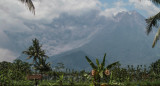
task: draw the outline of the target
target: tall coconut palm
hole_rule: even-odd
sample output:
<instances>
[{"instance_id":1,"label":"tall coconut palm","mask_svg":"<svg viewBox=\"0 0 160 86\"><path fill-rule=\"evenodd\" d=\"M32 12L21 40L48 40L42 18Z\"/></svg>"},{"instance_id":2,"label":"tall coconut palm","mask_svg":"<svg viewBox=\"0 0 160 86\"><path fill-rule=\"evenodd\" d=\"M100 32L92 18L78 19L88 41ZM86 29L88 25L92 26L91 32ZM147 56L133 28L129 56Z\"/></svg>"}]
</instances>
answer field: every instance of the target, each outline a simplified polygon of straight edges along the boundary
<instances>
[{"instance_id":1,"label":"tall coconut palm","mask_svg":"<svg viewBox=\"0 0 160 86\"><path fill-rule=\"evenodd\" d=\"M33 3L32 0L18 0L25 4L32 13L35 14L35 8Z\"/></svg>"},{"instance_id":2,"label":"tall coconut palm","mask_svg":"<svg viewBox=\"0 0 160 86\"><path fill-rule=\"evenodd\" d=\"M147 35L151 32L153 27L157 27L156 28L158 27L158 22L160 19L160 13L159 11L156 15L152 16L147 19L146 20L147 26L146 30L147 28ZM152 46L153 49L155 45L156 44L160 37L160 28L159 28L155 36ZM160 5L160 0L149 0L151 1L156 5Z\"/></svg>"},{"instance_id":3,"label":"tall coconut palm","mask_svg":"<svg viewBox=\"0 0 160 86\"><path fill-rule=\"evenodd\" d=\"M39 61L42 57L47 58L49 57L45 54L45 51L41 49L42 47L43 46L39 44L39 40L35 38L36 39L32 40L32 44L33 43L27 50L22 52L24 54L28 55L27 59L33 58L33 63L38 64L36 65L40 64L38 62L38 59Z\"/></svg>"}]
</instances>

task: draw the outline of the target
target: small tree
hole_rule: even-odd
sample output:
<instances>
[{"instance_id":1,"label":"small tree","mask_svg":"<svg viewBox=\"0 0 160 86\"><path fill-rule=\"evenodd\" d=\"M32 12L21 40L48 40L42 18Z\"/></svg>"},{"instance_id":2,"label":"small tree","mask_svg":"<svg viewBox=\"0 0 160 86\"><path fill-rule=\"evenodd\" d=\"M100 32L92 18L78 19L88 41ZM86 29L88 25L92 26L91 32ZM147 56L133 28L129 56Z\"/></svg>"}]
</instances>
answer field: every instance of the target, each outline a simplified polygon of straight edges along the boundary
<instances>
[{"instance_id":1,"label":"small tree","mask_svg":"<svg viewBox=\"0 0 160 86\"><path fill-rule=\"evenodd\" d=\"M101 77L102 78L105 76L109 75L109 70L107 70L118 64L120 62L116 62L111 64L106 67L105 66L105 62L106 54L104 54L103 60L100 65L98 58L97 60L96 58L96 64L98 65L95 65L86 55L86 58L93 70L92 69L92 74L94 78L94 85L96 86L100 86Z\"/></svg>"},{"instance_id":2,"label":"small tree","mask_svg":"<svg viewBox=\"0 0 160 86\"><path fill-rule=\"evenodd\" d=\"M57 81L58 84L59 82L59 86L62 86L63 84L64 79L64 75L62 75L64 74L60 75Z\"/></svg>"},{"instance_id":3,"label":"small tree","mask_svg":"<svg viewBox=\"0 0 160 86\"><path fill-rule=\"evenodd\" d=\"M44 50L42 50L42 45L39 44L39 40L35 38L36 39L32 40L32 44L33 43L27 50L22 52L24 54L28 55L28 58L26 59L30 59L33 58L33 62L35 69L40 71L41 72L47 70L47 72L50 68L50 64L48 62L46 65L46 58L48 58L48 56L46 55Z\"/></svg>"}]
</instances>

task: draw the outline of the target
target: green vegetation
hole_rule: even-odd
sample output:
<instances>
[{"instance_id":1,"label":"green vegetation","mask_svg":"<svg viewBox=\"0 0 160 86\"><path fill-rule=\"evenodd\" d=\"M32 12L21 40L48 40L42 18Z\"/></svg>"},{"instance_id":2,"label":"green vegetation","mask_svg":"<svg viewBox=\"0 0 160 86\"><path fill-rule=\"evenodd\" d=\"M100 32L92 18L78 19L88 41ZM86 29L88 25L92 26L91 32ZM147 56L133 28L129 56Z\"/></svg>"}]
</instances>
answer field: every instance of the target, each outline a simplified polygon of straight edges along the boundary
<instances>
[{"instance_id":1,"label":"green vegetation","mask_svg":"<svg viewBox=\"0 0 160 86\"><path fill-rule=\"evenodd\" d=\"M156 27L157 29L159 22L158 22L160 19L160 13L159 11L156 15L152 16L147 19L146 20L147 25L146 30L147 28L147 34L149 34L152 30L153 27ZM159 28L156 34L153 42L152 46L153 48L159 39L160 35L160 28ZM159 6L160 5L160 1L158 0L149 0L152 1L155 5Z\"/></svg>"},{"instance_id":2,"label":"green vegetation","mask_svg":"<svg viewBox=\"0 0 160 86\"><path fill-rule=\"evenodd\" d=\"M36 37L33 41L32 39L32 43L33 43L27 50L22 52L24 54L28 55L28 59L34 58L33 59L33 61L34 69L37 70L42 73L45 72L50 71L51 70L50 63L46 63L46 59L49 57L45 54L45 50L40 49L42 48L42 45L39 44L39 40L36 39Z\"/></svg>"},{"instance_id":3,"label":"green vegetation","mask_svg":"<svg viewBox=\"0 0 160 86\"><path fill-rule=\"evenodd\" d=\"M101 79L102 79L107 82L107 75L109 75L109 70L107 70L112 68L112 67L117 65L118 64L120 63L118 62L116 62L111 64L106 67L105 66L105 62L106 54L104 54L103 60L101 64L100 64L98 59L96 59L96 61L97 67L86 55L86 58L93 70L92 71L92 75L94 79L93 80L93 84L96 86L100 86ZM111 79L112 77L112 71L111 73Z\"/></svg>"},{"instance_id":4,"label":"green vegetation","mask_svg":"<svg viewBox=\"0 0 160 86\"><path fill-rule=\"evenodd\" d=\"M121 67L121 65L119 62L115 62L106 66L105 63L106 55L105 53L102 61L101 64L97 58L96 61L96 65L95 63L91 61L89 57L85 57L92 69L93 70L87 71L84 70L80 71L75 71L73 68L72 71L68 68L67 67L65 71L65 66L63 63L59 63L55 65L54 69L51 67L49 62L45 62L48 57L45 53L45 50L42 49L42 45L39 44L39 40L38 39L34 39L33 41L32 39L32 45L25 51L22 52L27 55L28 55L28 59L33 59L32 63L25 62L21 60L17 59L12 62L5 62L7 61L0 62L0 86L22 86L26 85L33 86L37 84L37 82L39 86L63 86L67 85L72 86L78 85L76 86L147 86L159 86L160 84L160 60L158 60L147 67L148 66L139 65L136 67L132 66L134 65L129 65L126 67ZM34 74L39 74L44 78L40 79L36 78L32 79L28 78L28 75L36 75Z\"/></svg>"},{"instance_id":5,"label":"green vegetation","mask_svg":"<svg viewBox=\"0 0 160 86\"><path fill-rule=\"evenodd\" d=\"M38 82L39 86L45 86L43 85L52 86L56 85L59 86L68 85L72 86L76 85L85 86L94 86L96 81L99 79L101 80L97 83L96 82L96 86L102 85L103 84L105 86L105 84L109 85L118 86L138 86L136 85L142 86L146 86L144 85L151 86L159 86L160 84L160 79L159 81L160 75L159 68L160 60L157 61L153 63L148 67L140 65L139 65L136 67L135 67L128 65L128 67L126 68L122 68L118 62L115 66L115 63L111 64L112 66L112 67L109 65L105 67L104 68L110 71L109 75L105 75L105 71L103 71L103 77L101 77L100 73L101 71L96 73L96 76L92 75L91 76L91 72L83 71L85 70L79 71L62 71L52 70L45 72L43 72L43 80ZM13 63L9 62L0 62L0 84L3 86L3 85L7 86L6 85L10 86L10 85L14 86L21 85L28 85L32 86L36 83L35 82L34 80L27 80L27 75L29 74L31 75L37 73L41 73L40 71L38 72L36 70L36 72L31 69L32 67L32 65L28 63L17 59ZM97 76L98 76L96 79L94 78ZM97 61L98 63L98 58ZM99 66L100 68L100 63ZM98 71L100 70L95 70ZM95 79L95 83L94 81Z\"/></svg>"},{"instance_id":6,"label":"green vegetation","mask_svg":"<svg viewBox=\"0 0 160 86\"><path fill-rule=\"evenodd\" d=\"M35 14L35 7L32 1L33 0L19 0L26 5L33 14Z\"/></svg>"}]
</instances>

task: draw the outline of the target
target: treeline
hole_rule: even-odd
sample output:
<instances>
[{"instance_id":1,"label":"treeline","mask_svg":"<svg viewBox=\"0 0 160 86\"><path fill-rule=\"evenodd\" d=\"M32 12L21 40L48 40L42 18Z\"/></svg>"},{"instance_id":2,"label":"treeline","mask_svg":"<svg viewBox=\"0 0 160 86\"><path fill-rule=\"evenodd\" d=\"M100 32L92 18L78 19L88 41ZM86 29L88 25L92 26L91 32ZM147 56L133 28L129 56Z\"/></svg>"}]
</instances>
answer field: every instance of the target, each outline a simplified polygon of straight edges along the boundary
<instances>
[{"instance_id":1,"label":"treeline","mask_svg":"<svg viewBox=\"0 0 160 86\"><path fill-rule=\"evenodd\" d=\"M64 63L59 63L52 68L50 62L46 62L46 61L49 57L46 55L45 50L42 49L42 45L40 44L38 39L33 39L32 41L32 45L26 50L21 53L28 55L27 59L33 59L32 63L25 62L21 60L17 59L12 62L5 62L7 61L0 62L0 86L4 86L29 85L29 86L39 83L31 80L27 80L27 75L40 74L43 76L38 85L42 85L41 86L45 85L49 86L58 85L62 86L63 85L68 85L72 86L77 85L83 86L84 85L98 86L103 85L103 86L110 85L120 85L120 86L124 85L129 86L129 84L132 84L131 86L133 86L132 81L136 83L134 83L135 85L139 85L141 84L136 82L144 82L146 82L141 85L145 85L147 81L147 85L152 82L158 81L158 85L160 85L159 81L160 77L160 60L158 60L147 67L144 65L139 65L135 67L133 65L129 65L125 68L121 66L120 62L115 62L111 64L107 65L105 63L106 54L104 54L103 60L101 63L97 58L95 63L92 62L88 56L84 57L92 68L93 69L88 72L84 70L80 71L77 71L73 69L67 68L66 69ZM152 85L155 86L157 85Z\"/></svg>"},{"instance_id":2,"label":"treeline","mask_svg":"<svg viewBox=\"0 0 160 86\"><path fill-rule=\"evenodd\" d=\"M160 60L157 60L157 61L153 63L148 67L147 67L144 65L139 65L135 67L133 65L129 65L125 68L122 68L120 63L109 69L110 73L109 75L105 77L101 77L101 82L99 83L107 83L113 85L125 85L126 82L141 82L148 81L152 82L157 81L160 79L160 69L159 71L160 65ZM94 75L90 74L93 72L86 72L85 70L79 71L77 71L73 69L65 69L64 66L65 65L57 66L58 69L52 68L51 68L52 70L45 72L42 73L45 75L47 75L43 77L43 81L50 83L64 84L68 83L67 84L73 85L77 83L81 83L92 84L94 85L93 78L94 80ZM5 85L10 85L15 83L16 80L16 82L23 81L28 81L27 79L27 75L31 75L40 72L33 70L33 65L18 59L16 61L15 59L12 63L10 62L5 62L7 61L0 62L0 83L2 86ZM64 69L63 70L62 72L60 68ZM34 81L32 81L32 84L34 84ZM42 82L44 83L46 82Z\"/></svg>"},{"instance_id":3,"label":"treeline","mask_svg":"<svg viewBox=\"0 0 160 86\"><path fill-rule=\"evenodd\" d=\"M23 61L16 59L18 60L14 60L11 64L11 62L5 62L7 61L0 62L0 84L3 85L9 84L12 83L12 80L17 80L15 81L22 80L26 80L26 78L27 74L31 74L32 72L31 68L31 64L27 63L28 62L23 62Z\"/></svg>"}]
</instances>

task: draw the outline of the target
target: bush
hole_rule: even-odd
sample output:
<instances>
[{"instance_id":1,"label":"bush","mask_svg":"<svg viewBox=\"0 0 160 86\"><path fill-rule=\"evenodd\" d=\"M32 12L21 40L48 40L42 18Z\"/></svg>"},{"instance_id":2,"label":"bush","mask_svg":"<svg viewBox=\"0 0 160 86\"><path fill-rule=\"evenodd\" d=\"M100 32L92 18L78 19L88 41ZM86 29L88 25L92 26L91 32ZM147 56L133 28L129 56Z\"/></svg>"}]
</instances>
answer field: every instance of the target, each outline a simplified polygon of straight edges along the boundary
<instances>
[{"instance_id":1,"label":"bush","mask_svg":"<svg viewBox=\"0 0 160 86\"><path fill-rule=\"evenodd\" d=\"M149 81L145 81L143 82L125 82L124 85L127 86L160 86L160 81L152 81L154 82Z\"/></svg>"}]
</instances>

